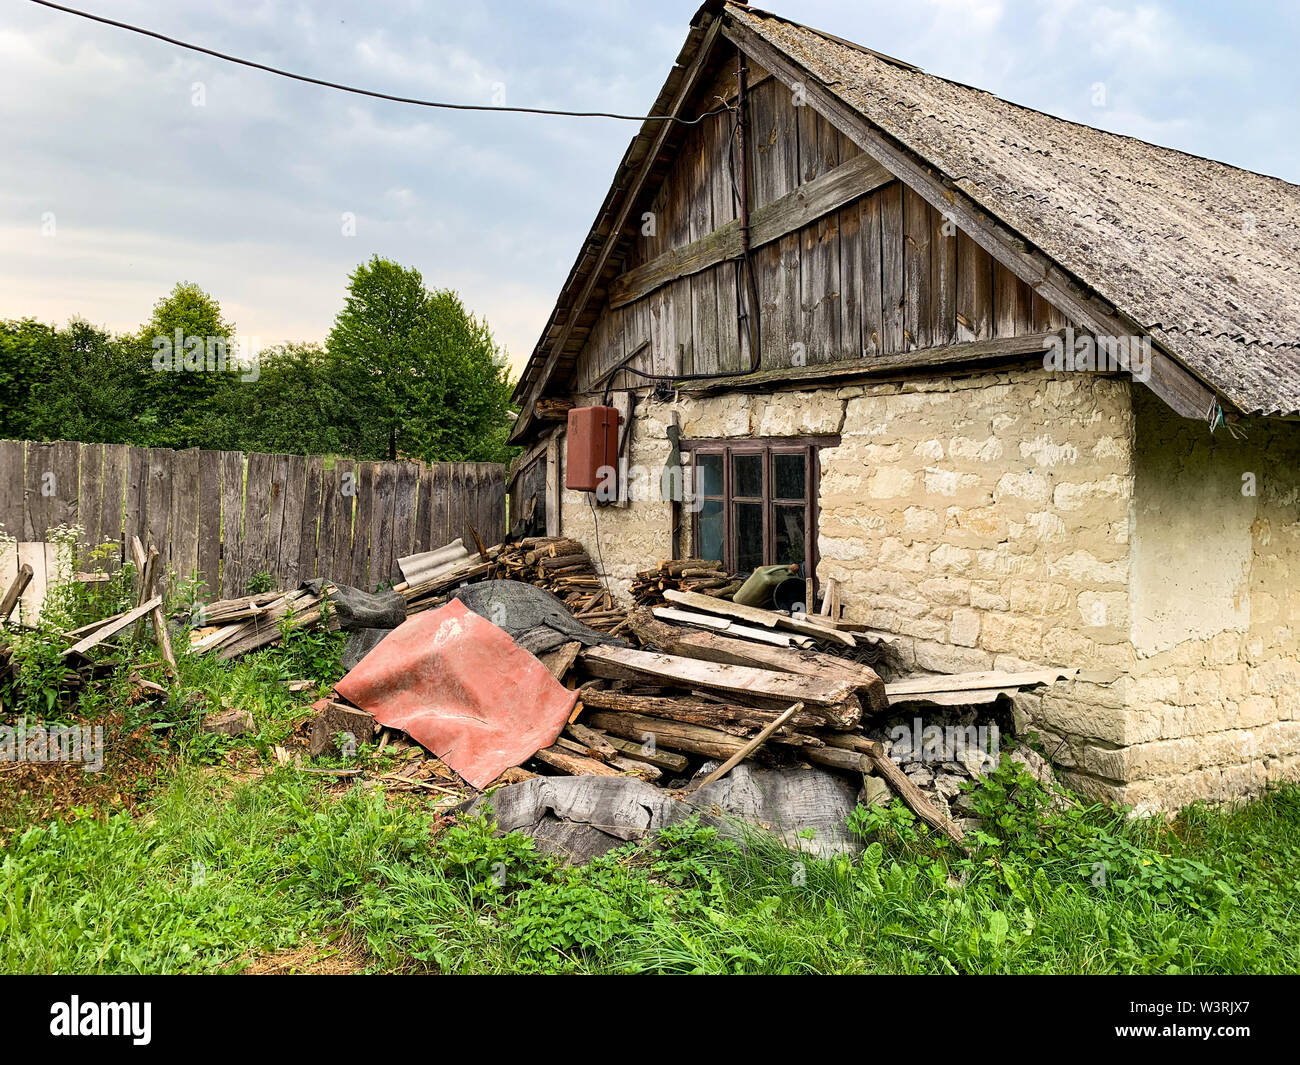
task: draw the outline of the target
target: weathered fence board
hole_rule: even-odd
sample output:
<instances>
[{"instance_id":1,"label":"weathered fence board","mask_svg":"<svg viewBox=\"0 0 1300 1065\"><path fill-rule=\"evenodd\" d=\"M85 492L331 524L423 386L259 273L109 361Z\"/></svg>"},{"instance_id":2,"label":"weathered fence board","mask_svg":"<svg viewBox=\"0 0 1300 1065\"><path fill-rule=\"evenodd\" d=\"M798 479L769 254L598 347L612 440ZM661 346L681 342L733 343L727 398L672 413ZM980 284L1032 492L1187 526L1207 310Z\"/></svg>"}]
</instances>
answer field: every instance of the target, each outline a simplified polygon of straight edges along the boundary
<instances>
[{"instance_id":1,"label":"weathered fence board","mask_svg":"<svg viewBox=\"0 0 1300 1065\"><path fill-rule=\"evenodd\" d=\"M57 525L82 525L84 545L115 544L116 555L97 564L110 568L120 564L133 536L157 547L171 576L203 580L206 598L240 596L257 574L268 574L274 587L288 587L317 576L372 589L402 580L396 560L410 553L437 548L460 536L472 545L472 529L490 546L505 536L505 468L485 463L356 462L295 455L137 448L124 445L0 440L0 532L23 543L42 542Z\"/></svg>"}]
</instances>

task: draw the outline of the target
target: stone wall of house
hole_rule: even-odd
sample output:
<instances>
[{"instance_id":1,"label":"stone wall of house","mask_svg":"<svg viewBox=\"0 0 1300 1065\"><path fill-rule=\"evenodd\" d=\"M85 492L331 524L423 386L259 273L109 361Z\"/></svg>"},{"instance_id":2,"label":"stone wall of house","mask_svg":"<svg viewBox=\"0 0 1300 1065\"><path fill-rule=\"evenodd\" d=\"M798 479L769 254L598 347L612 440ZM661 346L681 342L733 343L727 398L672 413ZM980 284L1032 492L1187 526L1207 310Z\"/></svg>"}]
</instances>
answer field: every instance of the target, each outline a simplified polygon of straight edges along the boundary
<instances>
[{"instance_id":1,"label":"stone wall of house","mask_svg":"<svg viewBox=\"0 0 1300 1065\"><path fill-rule=\"evenodd\" d=\"M1300 497L1300 425L1257 419L1243 421L1245 439L1176 417L1144 389L1135 389L1135 470L1130 607L1135 658L1130 670L1125 727L1113 747L1077 751L1082 770L1116 783L1112 796L1132 805L1180 806L1197 799L1217 801L1257 792L1269 782L1300 777Z\"/></svg>"},{"instance_id":2,"label":"stone wall of house","mask_svg":"<svg viewBox=\"0 0 1300 1065\"><path fill-rule=\"evenodd\" d=\"M685 538L672 545L672 506L660 499L658 477L670 453L667 429L675 418L684 439L841 435L841 444L821 451L819 578L841 581L847 616L894 635L893 654L907 669L942 672L1076 665L1085 671L1080 679L1016 699L1018 721L1038 733L1070 783L1088 793L1130 803L1168 807L1249 792L1269 780L1300 772L1298 626L1287 588L1300 576L1300 426L1252 424L1250 440L1238 442L1172 415L1144 390L1118 378L1030 370L803 391L638 401L628 458L642 480L629 506L599 508L597 540L586 495L564 493L562 531L587 542L621 596L635 571L690 548ZM1255 473L1255 496L1241 496L1242 473Z\"/></svg>"}]
</instances>

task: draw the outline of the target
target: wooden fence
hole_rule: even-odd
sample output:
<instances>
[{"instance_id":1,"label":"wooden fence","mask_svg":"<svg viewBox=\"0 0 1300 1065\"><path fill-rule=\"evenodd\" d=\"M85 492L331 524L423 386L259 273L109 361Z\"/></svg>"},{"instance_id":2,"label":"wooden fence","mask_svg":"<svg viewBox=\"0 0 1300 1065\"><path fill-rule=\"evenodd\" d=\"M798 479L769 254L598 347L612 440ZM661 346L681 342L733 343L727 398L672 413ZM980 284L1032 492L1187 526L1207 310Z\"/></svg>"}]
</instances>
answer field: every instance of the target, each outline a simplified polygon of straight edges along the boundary
<instances>
[{"instance_id":1,"label":"wooden fence","mask_svg":"<svg viewBox=\"0 0 1300 1065\"><path fill-rule=\"evenodd\" d=\"M471 526L488 546L502 541L505 531L505 470L497 464L334 461L329 470L320 456L136 448L128 445L0 441L0 531L22 542L45 541L47 531L60 525L83 527L85 544L116 543L118 561L133 535L158 547L171 573L182 578L195 573L206 583L208 599L243 594L254 575L269 573L273 588L289 587L315 576L370 589L402 580L395 560L463 537L472 548Z\"/></svg>"}]
</instances>

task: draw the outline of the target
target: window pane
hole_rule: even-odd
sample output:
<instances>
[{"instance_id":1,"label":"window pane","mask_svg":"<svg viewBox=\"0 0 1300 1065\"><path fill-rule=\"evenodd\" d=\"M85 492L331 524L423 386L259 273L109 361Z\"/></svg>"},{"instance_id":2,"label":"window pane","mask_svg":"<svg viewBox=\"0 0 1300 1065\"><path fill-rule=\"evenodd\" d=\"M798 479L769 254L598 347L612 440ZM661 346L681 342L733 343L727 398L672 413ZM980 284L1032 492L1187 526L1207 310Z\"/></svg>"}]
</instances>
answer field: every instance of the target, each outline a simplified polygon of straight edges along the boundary
<instances>
[{"instance_id":1,"label":"window pane","mask_svg":"<svg viewBox=\"0 0 1300 1065\"><path fill-rule=\"evenodd\" d=\"M736 549L736 568L738 572L748 572L763 564L763 508L761 503L735 503L733 512Z\"/></svg>"},{"instance_id":2,"label":"window pane","mask_svg":"<svg viewBox=\"0 0 1300 1065\"><path fill-rule=\"evenodd\" d=\"M723 560L723 503L719 501L704 502L698 515L698 548L700 558Z\"/></svg>"},{"instance_id":3,"label":"window pane","mask_svg":"<svg viewBox=\"0 0 1300 1065\"><path fill-rule=\"evenodd\" d=\"M805 506L777 505L774 509L774 537L775 557L773 562L779 564L798 563L802 565L806 562L805 551Z\"/></svg>"},{"instance_id":4,"label":"window pane","mask_svg":"<svg viewBox=\"0 0 1300 1065\"><path fill-rule=\"evenodd\" d=\"M763 455L759 453L732 453L732 475L733 479L732 494L737 497L750 497L761 498L763 494Z\"/></svg>"},{"instance_id":5,"label":"window pane","mask_svg":"<svg viewBox=\"0 0 1300 1065\"><path fill-rule=\"evenodd\" d=\"M723 492L723 455L719 453L696 453L695 491L697 495L708 496L721 496Z\"/></svg>"},{"instance_id":6,"label":"window pane","mask_svg":"<svg viewBox=\"0 0 1300 1065\"><path fill-rule=\"evenodd\" d=\"M793 499L806 499L806 468L805 455L801 453L782 453L778 452L773 454L774 478L774 498Z\"/></svg>"}]
</instances>

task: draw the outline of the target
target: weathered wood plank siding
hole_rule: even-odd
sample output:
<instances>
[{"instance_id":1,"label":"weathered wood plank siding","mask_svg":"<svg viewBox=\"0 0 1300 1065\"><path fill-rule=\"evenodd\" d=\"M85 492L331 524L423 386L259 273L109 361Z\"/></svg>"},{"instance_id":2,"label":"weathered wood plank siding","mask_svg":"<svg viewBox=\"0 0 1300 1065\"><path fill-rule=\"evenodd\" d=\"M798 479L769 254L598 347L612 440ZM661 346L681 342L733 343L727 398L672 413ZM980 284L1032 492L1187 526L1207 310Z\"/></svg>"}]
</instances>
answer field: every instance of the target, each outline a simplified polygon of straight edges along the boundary
<instances>
[{"instance_id":1,"label":"weathered wood plank siding","mask_svg":"<svg viewBox=\"0 0 1300 1065\"><path fill-rule=\"evenodd\" d=\"M873 161L814 109L751 61L746 160L754 224L752 254L760 303L763 367L770 369L945 346L954 342L1019 336L1063 327L1065 317L991 257L947 217L897 180L873 178ZM616 366L644 346L627 365L646 372L693 374L743 369L750 360L736 312L748 302L737 286L738 218L732 116L724 112L691 127L636 226L621 267L577 357L571 382L575 392L604 387ZM735 70L727 66L703 95L712 100L735 97ZM618 372L612 385L623 388L643 380ZM803 222L772 240L763 230ZM762 212L777 203L778 215Z\"/></svg>"},{"instance_id":2,"label":"weathered wood plank siding","mask_svg":"<svg viewBox=\"0 0 1300 1065\"><path fill-rule=\"evenodd\" d=\"M207 598L241 595L255 575L266 574L275 587L288 587L318 575L371 588L401 581L397 558L438 547L461 535L472 545L471 528L488 546L501 542L505 534L505 468L491 463L354 462L340 459L327 471L322 457L191 450L178 452L113 445L0 440L0 532L22 543L39 543L57 525L83 526L82 546L113 545L114 551L95 565L119 566L134 535L159 548L167 573L177 578L195 575L204 582Z\"/></svg>"}]
</instances>

